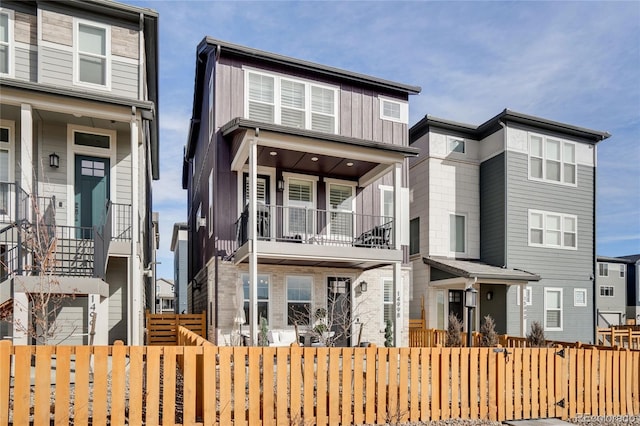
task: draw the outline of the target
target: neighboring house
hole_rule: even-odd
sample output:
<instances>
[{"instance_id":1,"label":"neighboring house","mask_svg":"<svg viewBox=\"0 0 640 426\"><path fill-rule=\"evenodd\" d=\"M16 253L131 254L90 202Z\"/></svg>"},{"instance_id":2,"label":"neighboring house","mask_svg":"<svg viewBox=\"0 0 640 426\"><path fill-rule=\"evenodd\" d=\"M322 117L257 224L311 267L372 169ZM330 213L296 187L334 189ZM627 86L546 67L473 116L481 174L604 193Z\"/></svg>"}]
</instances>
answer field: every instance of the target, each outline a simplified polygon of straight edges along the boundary
<instances>
[{"instance_id":1,"label":"neighboring house","mask_svg":"<svg viewBox=\"0 0 640 426\"><path fill-rule=\"evenodd\" d=\"M524 335L533 320L543 325L547 338L592 341L594 337L593 277L595 262L595 189L596 144L610 135L604 133L506 110L480 125L475 126L427 116L410 129L410 145L420 149L420 157L410 159L411 215L411 258L413 265L413 294L411 316L416 318L421 316L420 300L424 299L427 327L445 328L450 312L467 321L463 290L472 287L479 291L478 306L474 313L475 329L486 314L495 318L498 333Z\"/></svg>"},{"instance_id":2,"label":"neighboring house","mask_svg":"<svg viewBox=\"0 0 640 426\"><path fill-rule=\"evenodd\" d=\"M151 213L151 181L158 178L157 63L158 17L154 11L107 1L70 1L3 1L0 7L0 88L1 92L0 153L0 246L3 265L0 281L0 304L13 315L12 324L5 324L1 335L12 337L15 344L25 344L31 341L15 324L31 322L27 294L40 291L37 273L40 263L33 252L18 240L19 235L39 228L47 243L56 240L55 261L47 271L51 273L55 293L73 295L58 313L57 321L64 322L61 332L52 339L54 343L70 335L65 344L107 344L120 339L131 345L143 343L143 315L153 281L149 271L154 243Z\"/></svg>"},{"instance_id":3,"label":"neighboring house","mask_svg":"<svg viewBox=\"0 0 640 426\"><path fill-rule=\"evenodd\" d=\"M408 146L408 95L420 92L420 88L207 38L198 44L193 109L183 168L183 187L188 190L189 232L189 295L194 313L207 309L211 341L221 342L242 323L255 344L259 317L266 318L270 328L291 332L296 324L301 332L314 325L319 308L336 307L340 320L332 324L343 329L337 345L351 345L360 340L383 344L385 318L395 323L395 343L407 345L409 278L406 231L407 208L401 209L403 199L408 204L408 172L406 158L417 155L417 150Z\"/></svg>"},{"instance_id":4,"label":"neighboring house","mask_svg":"<svg viewBox=\"0 0 640 426\"><path fill-rule=\"evenodd\" d=\"M627 312L627 298L626 294L627 286L627 264L632 263L627 259L598 256L597 261L595 279L596 311L596 317L595 321L596 327L605 328L609 328L615 325L621 325L626 323Z\"/></svg>"},{"instance_id":5,"label":"neighboring house","mask_svg":"<svg viewBox=\"0 0 640 426\"><path fill-rule=\"evenodd\" d=\"M623 259L628 261L626 274L627 290L627 312L626 310L627 320L634 320L636 325L640 325L640 254L622 256L617 259Z\"/></svg>"},{"instance_id":6,"label":"neighboring house","mask_svg":"<svg viewBox=\"0 0 640 426\"><path fill-rule=\"evenodd\" d=\"M174 223L171 244L171 250L174 254L174 281L176 297L176 313L188 313L188 305L187 293L188 275L188 228L186 223Z\"/></svg>"},{"instance_id":7,"label":"neighboring house","mask_svg":"<svg viewBox=\"0 0 640 426\"><path fill-rule=\"evenodd\" d=\"M166 313L176 313L175 309L176 305L175 306L176 295L173 281L163 278L161 278L156 281L156 286L155 290L156 298L155 302L156 306L155 312L163 314Z\"/></svg>"}]
</instances>

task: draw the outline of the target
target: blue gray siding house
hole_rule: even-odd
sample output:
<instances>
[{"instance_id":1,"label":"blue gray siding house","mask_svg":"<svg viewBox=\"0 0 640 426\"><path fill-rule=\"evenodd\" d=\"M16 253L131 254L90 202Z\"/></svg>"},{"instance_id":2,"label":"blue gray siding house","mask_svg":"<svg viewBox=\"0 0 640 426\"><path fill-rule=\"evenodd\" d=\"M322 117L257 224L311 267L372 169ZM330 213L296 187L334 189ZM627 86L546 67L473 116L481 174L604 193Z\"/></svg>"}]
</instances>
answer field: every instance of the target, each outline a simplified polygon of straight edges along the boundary
<instances>
[{"instance_id":1,"label":"blue gray siding house","mask_svg":"<svg viewBox=\"0 0 640 426\"><path fill-rule=\"evenodd\" d=\"M143 310L152 307L154 243L151 190L151 181L159 178L158 145L158 51L158 16L155 11L105 0L26 1L3 1L0 5L0 31L3 35L0 63L0 235L3 268L0 274L0 307L12 314L12 323L0 329L3 338L9 337L17 344L31 343L29 333L18 330L17 323L31 323L27 309L29 294L38 293L37 280L28 255L16 239L18 224L29 229L41 218L58 242L53 274L61 285L56 292L73 296L58 317L72 329L65 344L108 344L120 339L130 344L142 344L144 336ZM57 336L52 342L62 341L66 336Z\"/></svg>"},{"instance_id":2,"label":"blue gray siding house","mask_svg":"<svg viewBox=\"0 0 640 426\"><path fill-rule=\"evenodd\" d=\"M595 244L595 206L596 144L609 136L607 132L600 132L508 110L504 111L479 126L475 126L427 116L410 129L410 144L421 148L421 157L412 163L411 176L427 168L430 179L451 186L446 193L466 193L465 201L477 193L477 203L451 199L449 205L440 208L447 195L432 196L439 190L433 184L429 185L428 194L412 203L411 216L443 213L449 217L459 217L456 227L444 226L444 244L466 247L464 252L440 249L439 234L431 229L421 236L427 240L414 258L414 303L411 316L417 316L416 295L427 299L445 291L429 304L433 312L426 315L434 326L443 322L438 318L460 309L451 293L463 290L454 286L454 281L437 281L430 277L437 262L447 264L453 259L470 262L467 273L477 261L503 270L527 272L532 275L510 283L474 277L475 282L467 281L465 287L474 286L480 293L476 322L489 313L496 320L498 332L514 335L523 334L533 321L539 321L549 339L593 341ZM473 176L473 180L466 182L464 176ZM439 226L430 218L431 228Z\"/></svg>"}]
</instances>

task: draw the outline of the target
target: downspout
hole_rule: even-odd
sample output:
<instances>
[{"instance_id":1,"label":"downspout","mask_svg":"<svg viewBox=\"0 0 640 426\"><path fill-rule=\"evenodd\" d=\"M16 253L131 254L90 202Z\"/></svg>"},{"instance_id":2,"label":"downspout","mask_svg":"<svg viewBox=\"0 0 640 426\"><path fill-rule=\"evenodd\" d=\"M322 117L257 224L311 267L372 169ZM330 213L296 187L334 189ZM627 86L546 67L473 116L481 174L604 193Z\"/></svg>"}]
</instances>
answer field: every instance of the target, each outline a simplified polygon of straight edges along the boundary
<instances>
[{"instance_id":1,"label":"downspout","mask_svg":"<svg viewBox=\"0 0 640 426\"><path fill-rule=\"evenodd\" d=\"M215 340L217 345L217 332L219 324L219 305L218 301L219 281L219 266L218 245L217 222L217 214L216 214L218 203L214 203L213 216L213 232L214 254L214 290L215 304L214 329L216 333ZM217 131L213 133L214 142L213 153L215 161L216 170L220 170L218 162L220 157L217 154ZM217 173L213 173L213 197L216 201L218 192L217 190L218 178ZM216 46L214 65L211 72L215 73L221 50L220 45ZM217 94L215 90L215 80L214 82L214 126L216 122L216 104L215 100Z\"/></svg>"},{"instance_id":2,"label":"downspout","mask_svg":"<svg viewBox=\"0 0 640 426\"><path fill-rule=\"evenodd\" d=\"M592 228L593 236L592 259L592 272L590 276L594 278L591 284L593 295L593 316L594 320L593 325L593 339L594 344L597 344L597 329L598 313L596 303L597 303L596 290L596 262L597 258L596 249L597 238L596 231L596 206L597 208L596 193L597 167L597 145L593 144L593 163L594 161L593 170L593 218Z\"/></svg>"},{"instance_id":3,"label":"downspout","mask_svg":"<svg viewBox=\"0 0 640 426\"><path fill-rule=\"evenodd\" d=\"M144 64L142 51L144 51L144 13L139 13L139 33L138 60L138 97L141 101L144 99L143 86L143 68Z\"/></svg>"}]
</instances>

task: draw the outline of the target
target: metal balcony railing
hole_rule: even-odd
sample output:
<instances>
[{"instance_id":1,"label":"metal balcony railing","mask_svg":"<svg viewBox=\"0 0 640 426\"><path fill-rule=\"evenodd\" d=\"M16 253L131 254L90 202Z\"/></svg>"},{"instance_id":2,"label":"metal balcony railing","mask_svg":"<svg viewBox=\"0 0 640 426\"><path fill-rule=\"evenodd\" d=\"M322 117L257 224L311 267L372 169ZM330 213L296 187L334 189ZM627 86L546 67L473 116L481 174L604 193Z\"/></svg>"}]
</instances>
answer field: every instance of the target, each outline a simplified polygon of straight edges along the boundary
<instances>
[{"instance_id":1,"label":"metal balcony railing","mask_svg":"<svg viewBox=\"0 0 640 426\"><path fill-rule=\"evenodd\" d=\"M361 214L349 211L331 210L322 210L303 207L289 207L259 204L257 211L257 239L293 243L304 243L337 246L347 246L390 249L394 247L393 222L392 217ZM248 209L246 208L235 223L237 245L242 246L248 239Z\"/></svg>"}]
</instances>

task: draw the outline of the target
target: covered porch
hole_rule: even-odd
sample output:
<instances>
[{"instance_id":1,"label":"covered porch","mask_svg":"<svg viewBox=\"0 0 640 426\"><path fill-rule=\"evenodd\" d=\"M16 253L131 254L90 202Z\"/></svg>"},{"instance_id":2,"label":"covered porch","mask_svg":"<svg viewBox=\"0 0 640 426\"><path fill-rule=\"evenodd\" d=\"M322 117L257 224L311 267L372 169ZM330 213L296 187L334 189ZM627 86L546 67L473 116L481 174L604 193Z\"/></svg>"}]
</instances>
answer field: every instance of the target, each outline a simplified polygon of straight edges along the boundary
<instances>
[{"instance_id":1,"label":"covered porch","mask_svg":"<svg viewBox=\"0 0 640 426\"><path fill-rule=\"evenodd\" d=\"M473 311L471 321L473 331L477 331L483 317L489 314L497 322L497 331L501 331L499 325L506 326L508 310L518 309L519 325L519 336L526 336L526 307L528 303L525 289L529 283L539 281L541 277L533 273L516 269L506 268L489 265L478 260L466 260L435 257L424 257L423 262L430 267L430 274L429 287L438 290L445 290L447 303L443 303L438 307L439 300L430 300L428 308L443 312L445 325L448 314L456 314L465 326L464 331L469 332L469 309L464 307L464 291L468 289L475 289L477 293L477 306ZM507 302L507 291L512 286L519 287L517 307L510 307ZM506 330L502 334L506 334Z\"/></svg>"}]
</instances>

